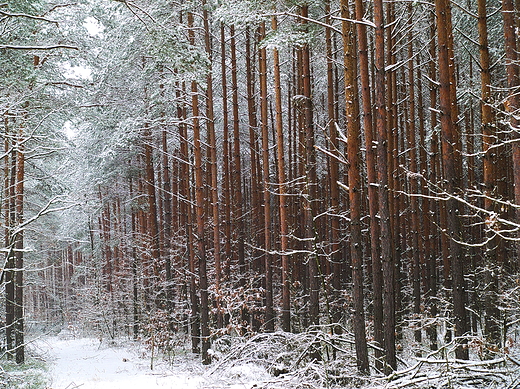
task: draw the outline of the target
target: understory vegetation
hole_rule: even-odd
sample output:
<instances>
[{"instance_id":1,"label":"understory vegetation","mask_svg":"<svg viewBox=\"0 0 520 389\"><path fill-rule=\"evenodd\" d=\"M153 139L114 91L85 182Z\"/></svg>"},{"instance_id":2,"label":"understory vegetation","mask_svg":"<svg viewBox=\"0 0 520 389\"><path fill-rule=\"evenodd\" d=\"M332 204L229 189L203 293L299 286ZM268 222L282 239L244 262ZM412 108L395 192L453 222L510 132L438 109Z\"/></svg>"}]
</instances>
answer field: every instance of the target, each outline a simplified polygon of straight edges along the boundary
<instances>
[{"instance_id":1,"label":"understory vegetation","mask_svg":"<svg viewBox=\"0 0 520 389\"><path fill-rule=\"evenodd\" d=\"M31 355L30 352L24 365L20 365L11 360L7 360L5 354L0 361L1 370L0 371L0 388L5 389L45 389L49 388L50 380L49 375L50 361L46 361L35 355Z\"/></svg>"}]
</instances>

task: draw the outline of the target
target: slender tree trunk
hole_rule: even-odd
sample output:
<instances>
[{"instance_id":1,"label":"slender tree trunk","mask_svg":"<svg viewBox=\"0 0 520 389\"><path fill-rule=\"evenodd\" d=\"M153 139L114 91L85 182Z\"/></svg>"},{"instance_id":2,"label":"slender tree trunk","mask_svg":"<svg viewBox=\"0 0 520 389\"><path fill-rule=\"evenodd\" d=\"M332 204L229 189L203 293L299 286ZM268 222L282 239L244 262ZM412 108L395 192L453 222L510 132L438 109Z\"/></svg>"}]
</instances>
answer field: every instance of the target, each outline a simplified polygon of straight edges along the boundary
<instances>
[{"instance_id":1,"label":"slender tree trunk","mask_svg":"<svg viewBox=\"0 0 520 389\"><path fill-rule=\"evenodd\" d=\"M309 281L309 315L310 323L315 325L319 323L319 303L320 281L318 262L315 246L316 242L314 215L316 215L317 186L316 157L315 138L312 100L311 83L310 50L308 44L304 44L301 50L302 56L302 88L304 99L305 155L306 185L306 200L304 200L305 228L305 236L307 248L309 255L308 261ZM308 19L308 6L304 4L301 8L301 16ZM303 19L303 24L306 25L307 21Z\"/></svg>"},{"instance_id":2,"label":"slender tree trunk","mask_svg":"<svg viewBox=\"0 0 520 389\"><path fill-rule=\"evenodd\" d=\"M520 99L518 89L520 82L520 72L518 64L518 39L516 30L518 21L518 1L516 1L516 7L514 0L502 0L502 12L503 18L506 61L506 67L508 94L506 109L509 116L509 121L512 132L511 138L516 141L512 142L513 162L514 190L514 198L516 206L520 204L520 122L517 111L520 107ZM520 209L516 208L515 220L518 224L520 220ZM517 258L520 257L520 243L516 243Z\"/></svg>"},{"instance_id":3,"label":"slender tree trunk","mask_svg":"<svg viewBox=\"0 0 520 389\"><path fill-rule=\"evenodd\" d=\"M213 223L213 239L215 270L215 283L217 328L222 328L224 327L221 293L221 276L222 272L221 259L220 228L220 211L218 189L218 180L217 157L216 139L214 121L213 83L212 72L208 72L206 79L207 86L206 113L207 126L209 138L209 145L211 176L211 196ZM212 63L212 49L211 34L207 9L204 6L204 12L205 44L208 57Z\"/></svg>"},{"instance_id":4,"label":"slender tree trunk","mask_svg":"<svg viewBox=\"0 0 520 389\"><path fill-rule=\"evenodd\" d=\"M362 193L361 182L361 131L359 117L358 88L357 83L356 36L355 23L343 21L342 25L344 49L344 66L347 138L348 178L350 209L350 237L353 289L353 304L354 312L353 323L358 371L363 374L369 374L369 366L364 311L363 274L363 258L361 224L361 197ZM341 0L341 14L343 19L350 19L348 0Z\"/></svg>"},{"instance_id":5,"label":"slender tree trunk","mask_svg":"<svg viewBox=\"0 0 520 389\"><path fill-rule=\"evenodd\" d=\"M180 193L182 199L180 213L181 219L181 224L185 226L186 231L187 255L189 282L189 291L191 310L191 315L189 319L193 353L199 353L200 336L199 301L197 293L196 276L196 262L194 245L193 220L193 211L192 207L193 199L192 191L190 185L192 174L190 167L190 157L187 127L183 122L187 117L186 108L183 104L179 104L177 115L180 120L179 130L180 146L180 155L181 161L180 174L184 179L181 180ZM181 91L179 90L177 96L180 100ZM185 88L183 84L182 91L185 92Z\"/></svg>"},{"instance_id":6,"label":"slender tree trunk","mask_svg":"<svg viewBox=\"0 0 520 389\"><path fill-rule=\"evenodd\" d=\"M259 53L259 72L261 115L262 151L263 179L263 194L264 216L264 247L265 251L264 255L265 271L265 275L266 279L265 284L266 291L265 312L265 330L269 332L274 331L274 326L273 291L273 273L271 249L271 198L270 193L271 189L270 180L270 162L269 145L268 112L267 69L267 50L261 46ZM265 39L265 22L262 22L260 29L260 35L259 39Z\"/></svg>"},{"instance_id":7,"label":"slender tree trunk","mask_svg":"<svg viewBox=\"0 0 520 389\"><path fill-rule=\"evenodd\" d=\"M432 234L434 226L431 219L432 206L428 195L430 195L428 187L424 184L421 188L421 193L425 195L422 199L422 244L421 246L423 262L423 294L425 302L425 307L429 307L430 311L430 315L433 319L437 315L434 297L436 293L436 272L435 259L437 256L437 252L434 248L435 240ZM423 73L420 65L422 60L418 55L417 60L417 84L418 88L417 99L417 108L419 124L419 148L420 172L424 179L429 180L432 170L432 158L428 161L427 153L428 147L426 140L426 127L425 108L422 77ZM432 350L437 350L437 333L435 324L431 324L426 329L427 336L430 341L430 346ZM431 100L436 101L436 92L434 86L430 92ZM432 112L432 119L431 127L435 128L436 115ZM430 45L430 49L435 56L435 40ZM435 36L433 31L431 37Z\"/></svg>"},{"instance_id":8,"label":"slender tree trunk","mask_svg":"<svg viewBox=\"0 0 520 389\"><path fill-rule=\"evenodd\" d=\"M500 211L495 206L492 199L496 196L496 179L497 151L493 147L497 136L495 130L491 97L491 75L487 23L487 9L485 0L478 0L478 25L480 50L481 102L482 143L483 157L484 203L485 209L492 212ZM488 218L486 237L489 241L486 247L485 260L485 270L484 282L486 286L485 291L485 334L489 343L497 347L501 346L500 312L498 304L498 277L499 267L504 261L498 257L500 251L497 246L498 238L493 230L494 226Z\"/></svg>"},{"instance_id":9,"label":"slender tree trunk","mask_svg":"<svg viewBox=\"0 0 520 389\"><path fill-rule=\"evenodd\" d=\"M6 349L8 359L12 359L14 355L13 353L15 341L14 331L15 305L15 276L14 272L15 264L13 233L15 226L16 219L15 214L15 189L16 167L16 154L13 146L12 135L9 130L8 115L4 116L5 131L6 131L4 140L6 157L5 158L5 179L4 183L5 193L5 223L6 227L5 232L6 262L4 273L5 275L5 302L6 314L5 318L6 338Z\"/></svg>"},{"instance_id":10,"label":"slender tree trunk","mask_svg":"<svg viewBox=\"0 0 520 389\"><path fill-rule=\"evenodd\" d=\"M331 248L330 259L332 271L332 292L334 300L332 308L332 319L334 324L339 324L342 316L341 297L341 282L342 258L340 244L340 217L338 216L340 212L339 177L339 164L336 158L329 158L328 163L329 164L330 206L332 215L330 219L330 224ZM326 28L325 32L327 60L327 103L328 129L330 140L330 149L333 154L339 152L339 145L337 139L337 125L335 108L336 102L334 78L334 62L332 38L332 32L330 28ZM326 4L327 24L331 24L330 15L330 0L327 0ZM341 332L341 327L335 325L334 332Z\"/></svg>"},{"instance_id":11,"label":"slender tree trunk","mask_svg":"<svg viewBox=\"0 0 520 389\"><path fill-rule=\"evenodd\" d=\"M191 167L193 164L191 160L190 153L187 124L187 105L181 97L188 96L185 83L178 83L176 90L177 108L177 116L179 120L180 158L181 163L179 172L181 177L179 190L180 196L183 200L180 204L180 223L185 226L186 250L187 263L183 263L185 270L186 278L189 279L189 301L190 315L185 315L187 324L186 329L190 331L191 340L193 353L199 353L200 337L199 301L197 293L196 272L197 274L194 242L193 223L193 200L194 198L192 189L193 176ZM194 31L190 29L188 34L191 44L194 39ZM188 19L188 26L193 26L193 19L192 17ZM182 12L180 15L180 21L182 24Z\"/></svg>"},{"instance_id":12,"label":"slender tree trunk","mask_svg":"<svg viewBox=\"0 0 520 389\"><path fill-rule=\"evenodd\" d=\"M274 80L276 121L275 123L277 139L278 178L279 190L279 207L280 229L280 235L282 259L282 313L281 317L282 323L282 330L288 332L291 330L290 293L290 278L288 248L288 225L287 220L286 197L285 166L284 145L282 112L282 102L280 76L280 63L278 49L274 48L273 53ZM272 19L272 30L277 31L277 20L275 16Z\"/></svg>"},{"instance_id":13,"label":"slender tree trunk","mask_svg":"<svg viewBox=\"0 0 520 389\"><path fill-rule=\"evenodd\" d=\"M192 110L193 118L193 142L195 186L195 195L196 237L197 245L196 258L198 261L199 288L200 294L200 322L201 328L202 358L203 364L209 364L211 361L208 351L210 346L209 331L209 313L208 290L206 263L205 230L204 197L204 173L202 163L202 147L200 130L199 109L199 96L197 81L191 81ZM190 42L193 46L195 42L193 27L193 14L188 12L188 23L190 30Z\"/></svg>"},{"instance_id":14,"label":"slender tree trunk","mask_svg":"<svg viewBox=\"0 0 520 389\"><path fill-rule=\"evenodd\" d=\"M372 282L373 294L374 340L379 347L383 347L383 315L382 292L383 284L382 271L382 267L380 255L380 240L378 214L378 192L376 166L376 142L374 142L371 89L369 71L368 44L367 39L366 26L362 23L356 23L359 55L358 53L362 95L364 131L365 139L366 157L370 222L370 244L372 267ZM356 0L355 12L357 21L363 20L365 13L362 0ZM379 371L383 368L380 359L382 355L379 348L375 350L376 367Z\"/></svg>"},{"instance_id":15,"label":"slender tree trunk","mask_svg":"<svg viewBox=\"0 0 520 389\"><path fill-rule=\"evenodd\" d=\"M231 61L232 95L233 129L233 181L233 210L234 230L237 245L236 250L238 269L239 285L244 287L246 278L244 236L243 204L242 183L242 169L241 156L240 133L239 99L238 92L238 76L236 46L236 32L234 26L231 26L230 31L231 37L230 41ZM243 310L242 315L246 314Z\"/></svg>"},{"instance_id":16,"label":"slender tree trunk","mask_svg":"<svg viewBox=\"0 0 520 389\"><path fill-rule=\"evenodd\" d=\"M225 29L224 24L221 24L220 30L221 42L221 69L222 75L221 79L222 97L222 109L223 131L223 185L225 226L224 230L225 242L225 257L224 272L226 277L230 278L231 243L232 239L231 232L231 182L230 159L229 130L228 96L226 58Z\"/></svg>"},{"instance_id":17,"label":"slender tree trunk","mask_svg":"<svg viewBox=\"0 0 520 389\"><path fill-rule=\"evenodd\" d=\"M459 201L455 198L460 190L460 169L458 165L460 149L456 148L459 143L456 126L453 116L453 105L457 105L453 98L452 88L456 87L451 82L449 52L449 34L452 32L447 30L451 23L447 19L449 14L446 0L435 0L437 23L440 93L440 110L443 169L446 182L446 190L449 197L446 203L446 216L447 228L451 237L449 246L450 250L453 297L453 312L455 320L455 335L459 338L456 353L458 359L468 359L468 350L464 346L465 342L463 338L467 330L467 317L465 307L465 291L463 253L460 244L456 241L460 240L461 228L460 224L461 208Z\"/></svg>"},{"instance_id":18,"label":"slender tree trunk","mask_svg":"<svg viewBox=\"0 0 520 389\"><path fill-rule=\"evenodd\" d=\"M385 68L383 0L374 0L375 42L375 104L377 140L377 160L378 194L380 225L380 237L382 266L384 283L383 290L384 341L385 356L384 363L384 369L387 374L396 369L395 337L395 266L390 216L388 187L389 183L388 170L388 132L386 116L385 81Z\"/></svg>"},{"instance_id":19,"label":"slender tree trunk","mask_svg":"<svg viewBox=\"0 0 520 389\"><path fill-rule=\"evenodd\" d=\"M192 344L192 352L196 354L200 353L200 341L201 337L200 318L200 304L199 297L197 293L197 251L195 246L196 234L194 231L194 226L197 222L193 220L195 216L192 203L195 198L192 188L188 186L187 191L188 194L186 198L187 202L187 228L188 264L189 270L191 315L189 319L190 323L190 327ZM193 173L192 169L187 169L188 175L184 177L190 177L190 181L193 182Z\"/></svg>"},{"instance_id":20,"label":"slender tree trunk","mask_svg":"<svg viewBox=\"0 0 520 389\"><path fill-rule=\"evenodd\" d=\"M150 238L150 249L151 265L153 273L152 278L152 290L155 295L153 296L156 307L160 307L162 303L160 300L160 293L155 289L158 288L160 277L160 268L159 270L160 256L159 225L158 216L156 190L155 192L155 171L152 157L153 149L153 140L149 120L145 119L143 135L144 147L145 180L144 185L145 185L148 205L148 234ZM145 87L145 110L148 114L148 92ZM146 59L143 56L143 67L144 69Z\"/></svg>"},{"instance_id":21,"label":"slender tree trunk","mask_svg":"<svg viewBox=\"0 0 520 389\"><path fill-rule=\"evenodd\" d=\"M169 159L167 129L164 120L165 114L164 107L161 111L162 133L161 132L162 159L162 172L163 194L163 213L164 215L162 224L164 253L165 258L166 298L166 304L169 314L172 314L174 303L174 290L172 274L172 265L171 261L172 255L171 245L172 229L172 194L170 164ZM164 98L164 84L160 83L160 93L162 98Z\"/></svg>"},{"instance_id":22,"label":"slender tree trunk","mask_svg":"<svg viewBox=\"0 0 520 389\"><path fill-rule=\"evenodd\" d=\"M137 233L137 217L136 212L132 207L131 214L131 221L132 263L132 272L133 294L132 307L133 305L133 336L134 340L138 340L139 330L139 315L138 292L139 285L138 272L138 263L137 246L138 242ZM129 184L130 198L134 198L133 179L130 177Z\"/></svg>"},{"instance_id":23,"label":"slender tree trunk","mask_svg":"<svg viewBox=\"0 0 520 389\"><path fill-rule=\"evenodd\" d=\"M413 275L413 311L415 315L415 320L419 321L421 312L421 262L419 242L420 226L419 222L418 185L418 177L413 174L418 173L417 156L416 127L415 122L416 118L415 97L415 77L413 55L414 57L413 36L412 25L410 29L408 36L409 41L408 46L408 89L409 107L408 132L407 136L409 155L409 169L412 174L410 176L410 188L411 196L410 200L411 222L410 226ZM419 327L414 333L414 337L416 342L420 343L422 339L421 332L421 324L417 323ZM410 22L411 24L413 20L413 8L411 2L408 7Z\"/></svg>"},{"instance_id":24,"label":"slender tree trunk","mask_svg":"<svg viewBox=\"0 0 520 389\"><path fill-rule=\"evenodd\" d=\"M148 203L149 233L151 244L150 250L152 263L153 275L156 285L156 287L159 280L159 269L158 267L160 259L159 234L157 212L157 205L155 187L155 179L154 168L152 160L152 137L149 123L145 123L145 128L144 137L145 143L144 147L145 153L145 159L146 179L145 184Z\"/></svg>"},{"instance_id":25,"label":"slender tree trunk","mask_svg":"<svg viewBox=\"0 0 520 389\"><path fill-rule=\"evenodd\" d=\"M430 234L426 235L427 241L427 276L428 290L427 294L431 317L436 318L438 311L436 300L437 292L437 254L439 246L439 242L438 235ZM436 56L435 23L435 15L431 15L431 19L429 37L430 35L428 74L431 83L429 96L431 108L436 107L437 101L437 75L435 61ZM428 182L437 182L438 166L438 156L437 135L434 133L437 126L437 114L436 109L430 109L430 131L434 134L431 139L430 150L430 160L428 173L424 168ZM438 207L439 203L426 199L429 212L425 213L428 219L427 225L433 230L435 224L438 224ZM437 326L434 324L429 326L427 330L430 343L430 347L433 351L438 349L437 336ZM424 150L426 147L424 135L422 141ZM427 162L424 157L423 166Z\"/></svg>"},{"instance_id":26,"label":"slender tree trunk","mask_svg":"<svg viewBox=\"0 0 520 389\"><path fill-rule=\"evenodd\" d=\"M309 315L311 294L309 290L309 282L310 278L309 271L310 266L308 262L311 260L310 252L313 246L309 244L309 220L312 216L309 207L309 201L304 197L309 197L307 167L305 112L306 106L303 82L304 78L303 73L302 48L293 48L292 69L294 76L294 95L293 99L294 119L292 123L294 127L295 155L294 160L295 166L293 179L297 177L304 180L298 189L302 195L300 201L294 200L294 211L288 212L288 223L300 238L294 241L294 248L300 250L303 254L291 256L292 282L298 282L301 291L295 289L295 296L301 295L303 298L294 299L295 316L294 325L299 324L300 328L293 327L294 332L309 327ZM290 197L287 201L291 203Z\"/></svg>"},{"instance_id":27,"label":"slender tree trunk","mask_svg":"<svg viewBox=\"0 0 520 389\"><path fill-rule=\"evenodd\" d=\"M252 253L253 258L251 271L251 277L254 281L252 287L257 290L261 290L266 285L260 277L263 268L262 263L262 254L259 248L262 246L265 240L261 232L264 231L264 227L260 196L262 192L260 180L261 170L259 158L258 138L257 131L258 127L257 110L255 99L255 56L256 50L251 50L251 44L250 29L246 28L246 34L245 51L247 98L249 131L250 171L251 180L250 189L251 208L250 217L250 235L255 237L253 243L255 247ZM252 331L259 332L261 322L260 313L261 309L259 305L263 302L256 301L252 314L251 323Z\"/></svg>"},{"instance_id":28,"label":"slender tree trunk","mask_svg":"<svg viewBox=\"0 0 520 389\"><path fill-rule=\"evenodd\" d=\"M15 275L14 279L15 285L15 294L14 321L15 343L15 359L17 364L23 364L25 360L24 329L24 287L23 283L24 277L24 262L23 258L24 238L24 230L20 227L24 221L24 191L25 169L24 140L23 125L20 128L17 144L16 163L16 200L16 222L18 231L15 236Z\"/></svg>"}]
</instances>

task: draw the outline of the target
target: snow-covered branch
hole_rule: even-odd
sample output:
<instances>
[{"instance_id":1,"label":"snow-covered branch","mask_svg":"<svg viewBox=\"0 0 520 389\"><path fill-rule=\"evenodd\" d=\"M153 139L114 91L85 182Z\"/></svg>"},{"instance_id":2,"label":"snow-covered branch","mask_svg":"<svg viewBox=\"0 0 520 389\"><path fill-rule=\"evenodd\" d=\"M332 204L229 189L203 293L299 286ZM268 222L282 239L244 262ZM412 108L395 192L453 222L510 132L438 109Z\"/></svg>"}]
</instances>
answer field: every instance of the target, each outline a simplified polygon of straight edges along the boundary
<instances>
[{"instance_id":1,"label":"snow-covered branch","mask_svg":"<svg viewBox=\"0 0 520 389\"><path fill-rule=\"evenodd\" d=\"M39 46L11 45L0 45L0 49L22 50L50 50L63 48L64 49L68 49L79 50L79 48L75 46L58 44L59 45Z\"/></svg>"}]
</instances>

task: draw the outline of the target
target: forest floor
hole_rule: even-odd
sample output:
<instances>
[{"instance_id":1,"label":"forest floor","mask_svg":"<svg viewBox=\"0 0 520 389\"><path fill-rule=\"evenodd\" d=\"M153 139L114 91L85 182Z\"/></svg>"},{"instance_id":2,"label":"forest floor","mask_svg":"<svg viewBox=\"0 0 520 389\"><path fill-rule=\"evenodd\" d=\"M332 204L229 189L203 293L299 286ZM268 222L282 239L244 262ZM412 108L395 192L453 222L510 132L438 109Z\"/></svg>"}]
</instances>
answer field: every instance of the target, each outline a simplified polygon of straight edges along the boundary
<instances>
[{"instance_id":1,"label":"forest floor","mask_svg":"<svg viewBox=\"0 0 520 389\"><path fill-rule=\"evenodd\" d=\"M52 337L44 337L33 343L33 349L48 362L50 380L48 389L152 389L157 388L188 389L211 388L250 389L268 373L264 370L254 366L238 366L224 376L215 377L211 375L210 368L201 365L200 359L190 354L177 356L168 362L162 357L152 359L150 351L138 343L127 341L114 342L92 338L78 338L67 335Z\"/></svg>"},{"instance_id":2,"label":"forest floor","mask_svg":"<svg viewBox=\"0 0 520 389\"><path fill-rule=\"evenodd\" d=\"M45 335L30 343L28 347L29 363L21 370L7 364L0 364L0 379L0 389L244 389L332 389L343 388L384 389L429 389L433 388L458 389L520 389L520 351L516 347L507 354L497 354L491 359L481 359L473 352L470 361L455 360L453 356L454 343L447 344L435 351L422 350L421 355L400 355L400 369L387 377L375 371L372 376L359 376L356 369L354 349L349 334L331 335L319 330L297 334L279 332L266 334L258 334L251 337L222 337L214 341L212 353L214 357L212 364L208 366L201 365L200 356L190 353L186 335L175 339L173 350L169 355L154 353L144 343L123 339L114 340L80 336L74 332L63 331L57 335ZM322 359L318 362L312 356L317 345L322 351Z\"/></svg>"}]
</instances>

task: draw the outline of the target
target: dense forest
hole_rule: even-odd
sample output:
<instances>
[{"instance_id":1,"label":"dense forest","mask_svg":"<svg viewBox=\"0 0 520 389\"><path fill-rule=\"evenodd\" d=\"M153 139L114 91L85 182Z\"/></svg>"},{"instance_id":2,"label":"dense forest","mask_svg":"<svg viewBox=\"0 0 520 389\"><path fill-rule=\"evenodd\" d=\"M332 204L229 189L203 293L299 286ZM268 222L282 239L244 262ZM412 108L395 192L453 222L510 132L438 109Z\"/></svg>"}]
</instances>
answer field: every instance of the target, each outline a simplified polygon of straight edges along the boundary
<instances>
[{"instance_id":1,"label":"dense forest","mask_svg":"<svg viewBox=\"0 0 520 389\"><path fill-rule=\"evenodd\" d=\"M489 367L515 347L519 320L520 148L519 0L277 0L191 0L81 0L71 3L48 0L10 0L0 4L0 131L3 140L1 194L3 264L1 268L3 356L24 364L27 333L69 326L103 337L132 337L165 351L174 346L178 334L188 334L191 350L209 365L223 338L253 338L259 334L312 334L303 358L318 363L342 358L362 375L392 375L409 357L434 356L441 350L455 360L485 360Z\"/></svg>"}]
</instances>

